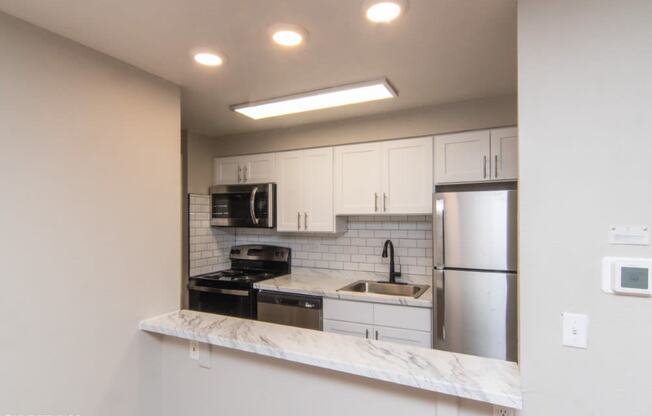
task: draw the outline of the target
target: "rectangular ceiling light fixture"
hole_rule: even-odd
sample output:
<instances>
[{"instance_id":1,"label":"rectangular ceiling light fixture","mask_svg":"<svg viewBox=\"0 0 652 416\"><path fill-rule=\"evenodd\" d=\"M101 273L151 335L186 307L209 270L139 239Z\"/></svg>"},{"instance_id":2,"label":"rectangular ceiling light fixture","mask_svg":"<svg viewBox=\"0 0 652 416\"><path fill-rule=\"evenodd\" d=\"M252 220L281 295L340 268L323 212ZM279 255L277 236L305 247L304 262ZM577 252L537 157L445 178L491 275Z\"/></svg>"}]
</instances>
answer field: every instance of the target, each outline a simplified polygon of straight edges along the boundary
<instances>
[{"instance_id":1,"label":"rectangular ceiling light fixture","mask_svg":"<svg viewBox=\"0 0 652 416\"><path fill-rule=\"evenodd\" d=\"M329 88L256 102L232 106L231 109L255 120L322 109L385 99L394 97L398 95L386 79L370 81Z\"/></svg>"}]
</instances>

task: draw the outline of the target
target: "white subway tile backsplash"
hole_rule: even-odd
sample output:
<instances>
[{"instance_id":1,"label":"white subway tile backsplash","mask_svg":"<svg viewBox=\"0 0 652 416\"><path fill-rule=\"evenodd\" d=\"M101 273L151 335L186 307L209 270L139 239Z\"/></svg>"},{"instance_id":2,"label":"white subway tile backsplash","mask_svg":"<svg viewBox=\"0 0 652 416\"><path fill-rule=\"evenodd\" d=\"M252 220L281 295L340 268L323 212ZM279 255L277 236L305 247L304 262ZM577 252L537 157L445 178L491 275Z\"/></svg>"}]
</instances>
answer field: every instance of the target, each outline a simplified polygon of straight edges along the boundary
<instances>
[{"instance_id":1,"label":"white subway tile backsplash","mask_svg":"<svg viewBox=\"0 0 652 416\"><path fill-rule=\"evenodd\" d=\"M210 227L210 203L208 195L194 195L190 195L189 218L190 252L189 256L191 276L230 267L229 250L232 245L252 243L257 244L272 244L290 247L293 251L293 266L323 268L339 270L349 270L372 271L386 273L389 267L389 260L380 258L385 239L390 239L394 242L397 269L406 274L419 275L430 275L432 266L432 222L430 216L352 216L348 218L348 231L338 235L323 235L279 233L274 230L243 228L231 229Z\"/></svg>"}]
</instances>

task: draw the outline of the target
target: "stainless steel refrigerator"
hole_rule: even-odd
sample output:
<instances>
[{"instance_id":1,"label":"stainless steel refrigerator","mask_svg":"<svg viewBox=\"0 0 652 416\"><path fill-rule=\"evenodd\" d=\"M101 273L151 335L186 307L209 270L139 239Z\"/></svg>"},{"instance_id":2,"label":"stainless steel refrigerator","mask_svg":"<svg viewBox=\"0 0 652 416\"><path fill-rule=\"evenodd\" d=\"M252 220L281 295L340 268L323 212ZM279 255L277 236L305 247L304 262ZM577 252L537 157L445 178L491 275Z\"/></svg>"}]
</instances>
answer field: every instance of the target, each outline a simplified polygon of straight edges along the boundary
<instances>
[{"instance_id":1,"label":"stainless steel refrigerator","mask_svg":"<svg viewBox=\"0 0 652 416\"><path fill-rule=\"evenodd\" d=\"M433 322L435 326L433 346L437 349L512 361L517 361L517 194L515 184L491 184L487 185L445 186L436 188L433 200L433 235L434 261L433 282L434 292Z\"/></svg>"}]
</instances>

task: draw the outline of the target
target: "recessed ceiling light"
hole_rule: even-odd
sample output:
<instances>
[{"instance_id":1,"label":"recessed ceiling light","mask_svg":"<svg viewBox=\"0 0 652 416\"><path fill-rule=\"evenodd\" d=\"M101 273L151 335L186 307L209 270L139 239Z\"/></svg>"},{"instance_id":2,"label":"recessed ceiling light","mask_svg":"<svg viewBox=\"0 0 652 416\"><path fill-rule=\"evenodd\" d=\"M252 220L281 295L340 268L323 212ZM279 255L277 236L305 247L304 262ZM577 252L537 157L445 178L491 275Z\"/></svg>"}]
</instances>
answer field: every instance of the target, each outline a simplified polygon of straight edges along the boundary
<instances>
[{"instance_id":1,"label":"recessed ceiling light","mask_svg":"<svg viewBox=\"0 0 652 416\"><path fill-rule=\"evenodd\" d=\"M301 27L294 25L280 24L278 25L274 25L270 30L272 40L277 44L287 47L294 47L304 43L308 33Z\"/></svg>"},{"instance_id":2,"label":"recessed ceiling light","mask_svg":"<svg viewBox=\"0 0 652 416\"><path fill-rule=\"evenodd\" d=\"M202 65L209 66L217 66L222 65L225 61L224 56L215 52L208 50L194 50L192 53L194 60L198 63Z\"/></svg>"},{"instance_id":3,"label":"recessed ceiling light","mask_svg":"<svg viewBox=\"0 0 652 416\"><path fill-rule=\"evenodd\" d=\"M232 106L232 110L256 120L261 119L316 110L396 97L397 93L386 80L381 80L371 81L335 87L268 100Z\"/></svg>"},{"instance_id":4,"label":"recessed ceiling light","mask_svg":"<svg viewBox=\"0 0 652 416\"><path fill-rule=\"evenodd\" d=\"M367 19L375 23L388 23L396 19L405 9L408 3L404 0L380 1L376 0L374 1L368 1L365 3L366 15Z\"/></svg>"}]
</instances>

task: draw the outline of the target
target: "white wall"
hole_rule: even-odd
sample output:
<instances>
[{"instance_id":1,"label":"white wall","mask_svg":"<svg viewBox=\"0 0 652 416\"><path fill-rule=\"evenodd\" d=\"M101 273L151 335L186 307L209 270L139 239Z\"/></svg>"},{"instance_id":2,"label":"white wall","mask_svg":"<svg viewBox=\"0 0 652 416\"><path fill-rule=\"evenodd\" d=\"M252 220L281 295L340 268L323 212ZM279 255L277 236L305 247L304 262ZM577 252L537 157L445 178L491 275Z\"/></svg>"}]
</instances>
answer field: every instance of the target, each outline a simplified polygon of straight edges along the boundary
<instances>
[{"instance_id":1,"label":"white wall","mask_svg":"<svg viewBox=\"0 0 652 416\"><path fill-rule=\"evenodd\" d=\"M199 368L197 361L189 360L188 341L162 337L163 345L161 374L165 382L161 398L162 416L268 415L275 416L302 415L321 416L359 416L363 415L386 416L492 416L492 408L489 404L455 398L426 391L276 359L214 346L211 356L212 369Z\"/></svg>"},{"instance_id":2,"label":"white wall","mask_svg":"<svg viewBox=\"0 0 652 416\"><path fill-rule=\"evenodd\" d=\"M614 246L606 244L609 224L652 224L652 23L652 2L645 0L610 1L606 0L520 0L519 5L519 92L521 233L520 248L521 362L525 394L523 414L529 416L650 415L652 407L652 299L630 298L605 295L600 289L600 261L602 256L613 255L652 257L652 247ZM588 350L561 347L561 315L563 311L586 313L590 318Z\"/></svg>"},{"instance_id":3,"label":"white wall","mask_svg":"<svg viewBox=\"0 0 652 416\"><path fill-rule=\"evenodd\" d=\"M138 320L177 308L180 294L180 232L181 208L179 88L108 57L0 13L0 190L0 414L146 415L159 413L160 345L137 329Z\"/></svg>"}]
</instances>

